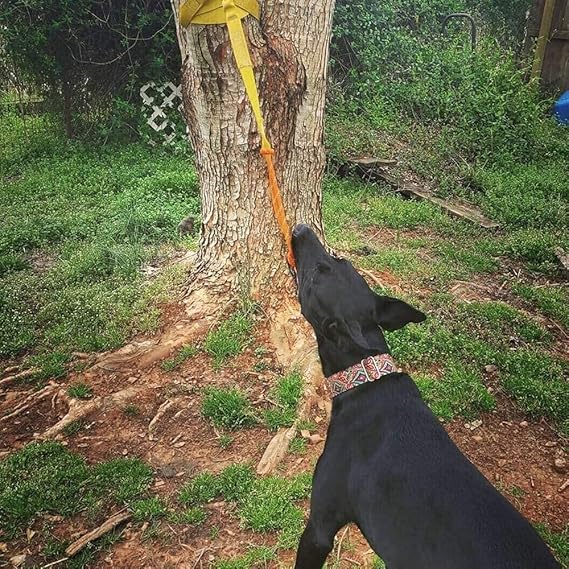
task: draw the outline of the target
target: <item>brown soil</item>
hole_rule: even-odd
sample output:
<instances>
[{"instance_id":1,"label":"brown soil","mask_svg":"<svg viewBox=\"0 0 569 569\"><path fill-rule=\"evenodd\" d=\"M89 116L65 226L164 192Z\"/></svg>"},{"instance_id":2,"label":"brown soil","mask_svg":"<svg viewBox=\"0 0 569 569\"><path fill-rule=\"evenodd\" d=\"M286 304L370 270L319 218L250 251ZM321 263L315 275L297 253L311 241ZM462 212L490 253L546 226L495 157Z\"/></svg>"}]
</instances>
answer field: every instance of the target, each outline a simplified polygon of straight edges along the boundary
<instances>
[{"instance_id":1,"label":"brown soil","mask_svg":"<svg viewBox=\"0 0 569 569\"><path fill-rule=\"evenodd\" d=\"M226 449L221 448L218 434L200 414L201 391L204 386L237 386L245 391L259 412L269 406L270 391L276 377L282 373L269 341L269 323L261 317L256 328L256 338L247 351L219 370L214 369L208 355L200 354L168 373L157 364L147 369L111 373L95 368L83 373L72 372L61 384L62 389L77 381L89 383L95 396L103 396L132 387L140 388L136 396L122 407L107 408L88 416L80 432L71 437L61 436L62 442L94 463L119 456L140 457L155 470L154 492L175 504L177 491L192 475L203 470L217 471L234 462L258 463L273 434L261 427L234 432L234 442ZM507 398L498 393L496 411L481 416L482 424L472 431L460 420L446 425L449 433L461 449L484 474L531 522L542 522L559 531L569 523L569 488L562 494L558 490L569 475L557 472L553 465L555 458L565 453L564 443L545 422L531 422ZM271 534L256 534L242 530L230 504L219 502L207 506L209 517L204 525L195 527L161 523L158 527L129 523L122 530L122 539L109 550L100 554L93 568L205 568L211 561L243 554L251 544L273 545L277 538ZM9 423L0 423L0 457L33 440L65 415L67 408L64 398L56 392ZM342 561L342 566L370 566L374 555L357 529L339 532L334 556ZM312 470L324 444L320 442L308 445L304 455L289 454L278 470L287 474ZM95 526L81 517L67 520L52 516L49 521L54 534L63 539L73 539ZM39 538L45 518L33 526L36 536L7 544L4 559L24 552L37 559L40 547ZM0 389L0 417L6 413L32 388L22 382ZM310 411L310 419L317 425L314 432L326 437L327 418L324 392L320 389ZM466 289L496 298L506 289L493 283L502 281L494 277L478 280ZM165 309L164 330L168 329L184 311L183 305L170 304ZM156 424L154 441L149 436L148 425L166 400L174 403ZM390 287L403 290L407 287L386 271L374 275ZM292 565L294 551L280 553L279 564ZM137 415L125 413L126 404L136 406ZM261 346L268 350L261 356L255 355L255 348ZM466 299L466 293L455 290L456 294Z\"/></svg>"}]
</instances>

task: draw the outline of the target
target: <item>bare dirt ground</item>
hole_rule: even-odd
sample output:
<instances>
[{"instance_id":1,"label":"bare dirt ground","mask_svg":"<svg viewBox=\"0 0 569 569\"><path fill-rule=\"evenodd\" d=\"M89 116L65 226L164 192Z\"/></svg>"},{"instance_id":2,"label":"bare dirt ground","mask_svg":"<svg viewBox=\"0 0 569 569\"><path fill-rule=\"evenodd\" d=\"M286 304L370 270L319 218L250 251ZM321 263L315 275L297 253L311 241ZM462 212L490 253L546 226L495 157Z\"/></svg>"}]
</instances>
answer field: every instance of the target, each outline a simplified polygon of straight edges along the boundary
<instances>
[{"instance_id":1,"label":"bare dirt ground","mask_svg":"<svg viewBox=\"0 0 569 569\"><path fill-rule=\"evenodd\" d=\"M149 369L122 369L120 373L111 373L95 368L70 374L68 378L54 383L50 395L11 420L0 423L0 457L36 439L66 414L67 404L59 389L80 380L92 388L94 397L103 397L129 388L133 396L117 405L100 408L87 416L83 428L73 436L57 436L70 448L94 462L121 456L138 457L150 465L155 471L154 493L173 502L180 487L195 474L204 471L216 472L233 463L258 463L273 435L261 426L233 432L234 442L226 450L220 446L220 434L200 415L201 389L207 386L239 386L260 411L269 405L270 391L276 377L284 372L270 348L269 324L261 319L256 326L255 339L244 353L219 370L213 368L210 357L201 353L167 373L157 364ZM496 410L482 415L479 422L453 421L445 426L456 444L484 474L533 523L546 523L554 530L562 530L569 521L569 489L559 491L569 475L555 468L555 460L566 452L566 444L547 423L528 420L506 396L498 393ZM242 530L230 504L218 502L207 506L209 518L202 526L178 526L163 522L159 531L152 533L147 525L129 523L123 528L121 540L99 556L93 568L160 568L175 567L192 569L207 567L212 561L244 554L250 545L275 545L276 537L271 534L258 534ZM333 559L341 566L370 566L374 555L355 527L340 531ZM501 278L479 277L466 284L457 283L456 294L463 298L500 298L505 293ZM308 444L305 454L289 454L277 471L288 474L312 470L324 445L321 441ZM22 381L0 389L0 416L4 415L32 389ZM327 425L324 390L320 387L310 411L310 419L315 427L311 432L325 438ZM74 539L89 529L80 518L69 520L52 517L53 532L60 538ZM8 556L25 551L31 560L38 552L38 542L33 536L29 539L9 544ZM164 329L169 328L184 311L183 304L171 304L164 307ZM373 277L393 289L403 288L399 279L388 272L373 272ZM289 566L293 563L294 551L281 553L274 566ZM171 403L149 433L149 425L165 402ZM558 351L564 353L562 331L558 331ZM254 352L259 345L268 349L261 357Z\"/></svg>"}]
</instances>

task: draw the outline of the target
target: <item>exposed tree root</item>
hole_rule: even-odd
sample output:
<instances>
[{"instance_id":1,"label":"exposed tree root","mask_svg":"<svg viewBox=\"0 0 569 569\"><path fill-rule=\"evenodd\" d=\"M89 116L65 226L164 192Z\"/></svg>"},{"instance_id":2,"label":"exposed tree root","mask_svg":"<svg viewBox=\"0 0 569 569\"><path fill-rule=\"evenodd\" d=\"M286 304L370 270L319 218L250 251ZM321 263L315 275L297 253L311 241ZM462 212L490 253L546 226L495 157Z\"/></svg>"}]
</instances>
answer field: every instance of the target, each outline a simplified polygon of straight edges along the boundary
<instances>
[{"instance_id":1,"label":"exposed tree root","mask_svg":"<svg viewBox=\"0 0 569 569\"><path fill-rule=\"evenodd\" d=\"M94 541L95 541L132 517L131 512L120 512L105 521L102 525L87 533L67 547L65 554L69 557L73 557Z\"/></svg>"},{"instance_id":2,"label":"exposed tree root","mask_svg":"<svg viewBox=\"0 0 569 569\"><path fill-rule=\"evenodd\" d=\"M37 403L50 396L58 387L56 384L49 384L40 390L33 393L27 397L11 412L0 417L0 423L13 418L23 413Z\"/></svg>"},{"instance_id":3,"label":"exposed tree root","mask_svg":"<svg viewBox=\"0 0 569 569\"><path fill-rule=\"evenodd\" d=\"M213 320L213 316L219 309L219 301L211 296L206 290L202 289L194 292L186 301L186 317L177 322L161 336L155 339L134 342L114 352L102 354L92 368L112 372L127 372L134 369L148 369L158 362L170 356L173 351L194 340L205 335L209 329Z\"/></svg>"},{"instance_id":4,"label":"exposed tree root","mask_svg":"<svg viewBox=\"0 0 569 569\"><path fill-rule=\"evenodd\" d=\"M108 408L109 407L122 405L139 394L143 390L140 388L128 388L104 397L96 397L87 401L82 401L74 399L69 399L64 391L60 391L60 396L67 400L69 408L67 414L59 421L38 437L41 439L51 439L57 436L70 424L91 414L92 412Z\"/></svg>"},{"instance_id":5,"label":"exposed tree root","mask_svg":"<svg viewBox=\"0 0 569 569\"><path fill-rule=\"evenodd\" d=\"M304 392L297 419L290 429L281 429L273 438L267 447L257 467L257 474L270 474L284 458L291 442L297 434L299 422L309 417L312 405L317 399L317 388L324 381L317 350L317 346L312 329L300 314L300 309L296 300L290 300L270 319L273 324L271 332L271 341L274 345L279 363L286 368L296 368L302 373L305 380Z\"/></svg>"},{"instance_id":6,"label":"exposed tree root","mask_svg":"<svg viewBox=\"0 0 569 569\"><path fill-rule=\"evenodd\" d=\"M19 380L25 379L35 374L38 370L36 368L32 368L27 370L8 376L1 380L0 381L0 389L4 386Z\"/></svg>"},{"instance_id":7,"label":"exposed tree root","mask_svg":"<svg viewBox=\"0 0 569 569\"><path fill-rule=\"evenodd\" d=\"M150 422L148 428L149 440L156 440L155 435L156 426L159 421L165 414L174 404L176 402L169 400L167 400L160 406L156 414Z\"/></svg>"}]
</instances>

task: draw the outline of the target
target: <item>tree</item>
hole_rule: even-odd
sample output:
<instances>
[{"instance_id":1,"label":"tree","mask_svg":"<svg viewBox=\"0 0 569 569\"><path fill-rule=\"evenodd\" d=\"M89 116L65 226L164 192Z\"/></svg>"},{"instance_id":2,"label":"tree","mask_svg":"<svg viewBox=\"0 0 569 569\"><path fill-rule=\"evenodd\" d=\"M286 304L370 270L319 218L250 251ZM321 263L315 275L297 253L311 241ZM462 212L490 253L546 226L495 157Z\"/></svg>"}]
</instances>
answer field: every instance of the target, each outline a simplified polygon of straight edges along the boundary
<instances>
[{"instance_id":1,"label":"tree","mask_svg":"<svg viewBox=\"0 0 569 569\"><path fill-rule=\"evenodd\" d=\"M200 181L202 204L202 228L200 246L194 274L202 284L224 291L235 291L239 286L254 297L279 288L285 281L287 273L282 239L270 206L266 167L259 153L260 140L252 113L233 57L226 25L190 25L188 29L177 29L182 58L182 88L185 113ZM275 151L275 165L289 223L308 222L322 234L321 205L321 185L325 163L323 140L324 107L328 54L334 0L264 0L260 22L249 16L243 22L255 70L268 135ZM180 0L172 0L174 11L178 13Z\"/></svg>"},{"instance_id":2,"label":"tree","mask_svg":"<svg viewBox=\"0 0 569 569\"><path fill-rule=\"evenodd\" d=\"M98 110L115 96L128 96L128 92L136 92L140 84L150 79L156 80L170 68L175 52L174 29L168 0L33 0L0 0L0 56L12 71L14 77L24 76L29 85L51 99L54 109L62 112L68 136L74 135L74 117L79 111Z\"/></svg>"}]
</instances>

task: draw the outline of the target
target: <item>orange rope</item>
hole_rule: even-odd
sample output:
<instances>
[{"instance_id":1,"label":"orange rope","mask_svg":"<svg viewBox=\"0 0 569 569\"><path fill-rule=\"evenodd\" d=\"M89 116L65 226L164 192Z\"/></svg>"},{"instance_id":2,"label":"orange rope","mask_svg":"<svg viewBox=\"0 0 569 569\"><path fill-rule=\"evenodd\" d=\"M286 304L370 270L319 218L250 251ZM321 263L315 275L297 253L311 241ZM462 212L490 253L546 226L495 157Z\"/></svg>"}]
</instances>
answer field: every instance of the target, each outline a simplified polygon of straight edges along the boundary
<instances>
[{"instance_id":1,"label":"orange rope","mask_svg":"<svg viewBox=\"0 0 569 569\"><path fill-rule=\"evenodd\" d=\"M269 190L273 211L285 243L287 250L287 262L292 269L296 269L296 265L292 246L292 239L290 227L287 221L283 203L276 176L273 160L274 150L271 148L261 148L261 154L265 160L267 167L269 183Z\"/></svg>"}]
</instances>

